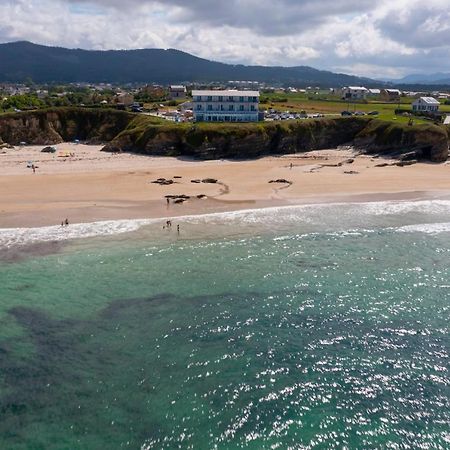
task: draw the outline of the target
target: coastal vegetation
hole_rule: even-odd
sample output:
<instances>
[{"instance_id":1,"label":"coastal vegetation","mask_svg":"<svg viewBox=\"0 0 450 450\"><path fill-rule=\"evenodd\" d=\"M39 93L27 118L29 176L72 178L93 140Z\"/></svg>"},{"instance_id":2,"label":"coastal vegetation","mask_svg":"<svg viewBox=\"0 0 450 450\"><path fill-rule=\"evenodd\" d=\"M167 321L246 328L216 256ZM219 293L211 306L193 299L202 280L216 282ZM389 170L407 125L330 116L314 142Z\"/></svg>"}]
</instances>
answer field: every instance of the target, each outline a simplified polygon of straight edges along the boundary
<instances>
[{"instance_id":1,"label":"coastal vegetation","mask_svg":"<svg viewBox=\"0 0 450 450\"><path fill-rule=\"evenodd\" d=\"M351 145L371 154L409 154L413 160L422 158L436 162L446 161L448 156L449 127L429 123L412 125L390 122L370 117L329 118L237 124L173 123L153 116L136 114L109 109L92 109L71 107L7 114L0 116L0 139L15 146L21 142L45 145L77 140L95 143L104 142L106 151L129 151L153 155L180 156L190 156L203 159L236 158L251 158L273 154L287 154L319 149L334 148L344 145Z\"/></svg>"}]
</instances>

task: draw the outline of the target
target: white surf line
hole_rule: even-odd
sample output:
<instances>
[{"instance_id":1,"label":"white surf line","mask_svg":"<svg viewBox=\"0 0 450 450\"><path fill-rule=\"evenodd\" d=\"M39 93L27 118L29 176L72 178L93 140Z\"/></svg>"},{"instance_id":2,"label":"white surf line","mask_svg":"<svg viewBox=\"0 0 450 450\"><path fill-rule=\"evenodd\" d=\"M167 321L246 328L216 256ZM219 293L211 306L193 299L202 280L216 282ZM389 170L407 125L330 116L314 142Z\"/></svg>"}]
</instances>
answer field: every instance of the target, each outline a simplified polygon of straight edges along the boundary
<instances>
[{"instance_id":1,"label":"white surf line","mask_svg":"<svg viewBox=\"0 0 450 450\"><path fill-rule=\"evenodd\" d=\"M423 213L450 213L450 200L429 200L407 201L395 200L397 201L357 202L318 203L311 204L291 205L200 214L184 215L169 218L172 220L185 221L197 223L210 221L214 219L229 220L239 219L249 222L258 222L263 217L272 216L277 219L279 213L290 211L294 214L289 217L279 217L280 221L298 218L306 223L307 217L295 213L336 207L356 207L359 214L371 216L402 214L415 211ZM75 223L65 227L59 226L51 226L31 228L0 228L0 246L8 247L39 242L62 241L73 239L121 234L136 231L144 226L164 222L166 218L151 218L147 219L135 219L103 221L86 223ZM404 231L428 226L419 224L399 228ZM445 232L445 224L441 224Z\"/></svg>"}]
</instances>

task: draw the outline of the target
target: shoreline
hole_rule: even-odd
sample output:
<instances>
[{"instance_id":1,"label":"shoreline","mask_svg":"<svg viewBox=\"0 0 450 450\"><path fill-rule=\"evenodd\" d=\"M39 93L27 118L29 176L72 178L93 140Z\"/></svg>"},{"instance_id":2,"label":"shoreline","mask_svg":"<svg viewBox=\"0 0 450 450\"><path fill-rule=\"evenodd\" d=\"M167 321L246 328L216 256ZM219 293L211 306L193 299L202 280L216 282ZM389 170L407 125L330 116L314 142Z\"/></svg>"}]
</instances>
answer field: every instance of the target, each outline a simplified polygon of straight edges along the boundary
<instances>
[{"instance_id":1,"label":"shoreline","mask_svg":"<svg viewBox=\"0 0 450 450\"><path fill-rule=\"evenodd\" d=\"M68 225L84 225L114 222L144 222L155 223L166 220L178 220L205 217L211 217L226 214L266 211L277 209L286 209L298 207L305 207L360 204L390 202L415 202L439 200L450 200L450 190L448 191L413 191L391 192L365 192L352 194L329 195L305 197L289 201L275 200L222 201L214 199L199 200L196 205L185 205L167 210L162 214L163 208L159 207L149 208L149 215L142 215L143 203L134 208L119 210L111 210L111 216L106 215L98 219L85 213L75 217L86 217L91 220L71 220ZM17 213L11 215L11 219L3 217L0 231L25 230L56 227L61 228L62 224L51 221L52 214L47 214L43 217L44 223L34 222L32 226L23 226L22 217L29 218L28 213L21 215ZM12 226L3 226L10 221L12 221Z\"/></svg>"},{"instance_id":2,"label":"shoreline","mask_svg":"<svg viewBox=\"0 0 450 450\"><path fill-rule=\"evenodd\" d=\"M317 202L308 202L283 205L260 207L248 209L244 208L196 214L188 214L170 217L175 225L179 222L182 226L189 225L209 224L215 226L214 219L219 219L219 224L226 225L228 221L238 220L244 223L247 217L251 217L251 221L264 225L271 214L273 219L291 211L297 213L300 220L305 216L298 214L302 211L311 211L315 208L329 208L359 206L363 208L372 208L376 211L375 215L384 215L395 214L405 208L429 208L433 209L434 205L443 205L450 213L450 192L445 195L438 195L428 192L418 196L408 192L389 195L358 195L350 197L336 197L332 200ZM0 249L5 252L0 259L6 261L11 261L28 256L41 256L58 252L67 244L75 240L93 238L99 238L137 232L147 226L157 225L152 232L158 232L168 216L139 219L119 219L106 221L73 223L68 226L54 225L29 228L0 228ZM448 222L433 222L434 225L444 226L444 231L450 230L450 215ZM411 225L415 227L425 227L431 224L421 222ZM183 237L192 237L183 233ZM197 229L195 236L199 237Z\"/></svg>"},{"instance_id":3,"label":"shoreline","mask_svg":"<svg viewBox=\"0 0 450 450\"><path fill-rule=\"evenodd\" d=\"M101 146L58 144L56 154L41 153L41 147L32 146L4 151L0 156L2 171L0 178L0 229L29 229L48 226L59 226L67 217L70 224L109 221L168 219L180 217L266 208L315 204L450 198L450 163L438 164L419 163L405 167L388 166L380 167L380 163L392 165L395 161L384 158L362 155L350 148L315 151L290 155L272 156L250 160L211 160L207 161L128 154L113 154L101 152ZM178 205L172 199L167 204L166 196L184 195L190 198ZM37 164L36 174L28 167L30 160ZM154 184L160 177L169 181L168 185ZM211 178L217 182L210 183L204 181Z\"/></svg>"}]
</instances>

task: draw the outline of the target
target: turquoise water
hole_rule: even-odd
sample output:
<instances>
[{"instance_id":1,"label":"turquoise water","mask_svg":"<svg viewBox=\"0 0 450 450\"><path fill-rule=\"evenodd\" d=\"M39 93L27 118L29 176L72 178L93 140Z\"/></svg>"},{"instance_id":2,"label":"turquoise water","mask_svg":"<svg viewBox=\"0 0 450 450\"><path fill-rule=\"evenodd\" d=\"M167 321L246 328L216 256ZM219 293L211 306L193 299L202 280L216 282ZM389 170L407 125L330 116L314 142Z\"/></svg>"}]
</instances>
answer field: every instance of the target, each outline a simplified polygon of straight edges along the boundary
<instances>
[{"instance_id":1,"label":"turquoise water","mask_svg":"<svg viewBox=\"0 0 450 450\"><path fill-rule=\"evenodd\" d=\"M8 249L8 259L0 263L0 449L191 449L382 448L450 448L449 310L450 306L450 202L396 203L303 207L180 219L181 233L163 230L160 223L152 223L130 234L74 240L51 255L10 258L16 248ZM5 243L12 239L10 229Z\"/></svg>"}]
</instances>

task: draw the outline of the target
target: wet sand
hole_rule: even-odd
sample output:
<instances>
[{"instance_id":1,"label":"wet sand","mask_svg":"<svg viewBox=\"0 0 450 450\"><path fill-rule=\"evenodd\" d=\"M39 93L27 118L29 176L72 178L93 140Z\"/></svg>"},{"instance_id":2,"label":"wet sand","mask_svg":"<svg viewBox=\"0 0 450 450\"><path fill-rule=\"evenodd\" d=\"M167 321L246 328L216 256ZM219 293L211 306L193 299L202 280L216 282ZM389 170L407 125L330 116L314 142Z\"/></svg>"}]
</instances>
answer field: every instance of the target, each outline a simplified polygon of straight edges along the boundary
<instances>
[{"instance_id":1,"label":"wet sand","mask_svg":"<svg viewBox=\"0 0 450 450\"><path fill-rule=\"evenodd\" d=\"M436 198L448 198L450 194L450 164L430 164L422 163L404 167L375 167L381 163L390 163L394 161L357 154L351 149L313 151L301 154L241 161L195 161L187 159L101 152L101 146L88 146L80 144L59 144L55 154L41 153L42 146L19 147L0 151L0 228L33 227L59 224L66 218L72 223L120 219L138 219L165 217L294 204L342 201L364 201ZM166 202L165 195L184 195L192 197L187 201L179 204ZM162 186L151 182L159 178L171 179L174 184ZM218 183L192 183L191 180L202 180L206 178L218 179ZM26 166L29 161L37 166L36 173ZM290 183L268 183L282 178Z\"/></svg>"}]
</instances>

